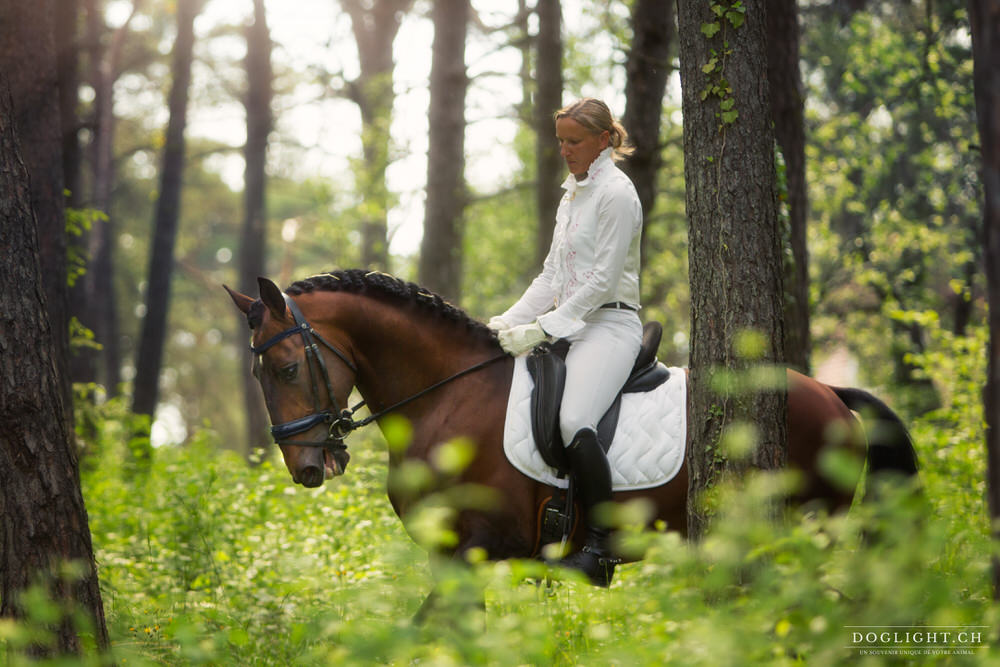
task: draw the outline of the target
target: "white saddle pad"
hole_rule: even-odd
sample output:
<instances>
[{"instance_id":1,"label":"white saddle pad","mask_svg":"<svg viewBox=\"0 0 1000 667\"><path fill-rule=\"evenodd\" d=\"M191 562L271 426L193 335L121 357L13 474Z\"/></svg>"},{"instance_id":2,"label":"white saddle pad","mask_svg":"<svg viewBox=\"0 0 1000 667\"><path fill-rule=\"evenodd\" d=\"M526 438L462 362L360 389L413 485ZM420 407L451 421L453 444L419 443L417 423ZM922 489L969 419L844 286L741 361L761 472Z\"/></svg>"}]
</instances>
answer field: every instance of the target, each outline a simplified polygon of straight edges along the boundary
<instances>
[{"instance_id":1,"label":"white saddle pad","mask_svg":"<svg viewBox=\"0 0 1000 667\"><path fill-rule=\"evenodd\" d=\"M618 426L608 454L614 491L645 489L661 485L671 480L679 471L684 460L686 431L686 374L682 368L671 368L668 381L648 393L630 393L623 396ZM532 435L530 412L530 396L533 383L523 356L516 359L507 409L504 433L504 451L513 466L532 479L556 487L565 488L569 481L556 477L556 470L545 463L538 451Z\"/></svg>"}]
</instances>

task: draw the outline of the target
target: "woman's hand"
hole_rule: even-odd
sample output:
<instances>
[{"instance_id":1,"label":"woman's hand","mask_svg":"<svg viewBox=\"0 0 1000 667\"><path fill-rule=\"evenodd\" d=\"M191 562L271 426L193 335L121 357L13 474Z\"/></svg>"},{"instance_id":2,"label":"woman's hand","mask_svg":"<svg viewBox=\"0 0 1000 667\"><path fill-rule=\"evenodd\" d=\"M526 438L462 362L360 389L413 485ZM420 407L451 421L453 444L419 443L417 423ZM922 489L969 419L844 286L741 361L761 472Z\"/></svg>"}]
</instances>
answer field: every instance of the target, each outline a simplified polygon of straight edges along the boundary
<instances>
[{"instance_id":1,"label":"woman's hand","mask_svg":"<svg viewBox=\"0 0 1000 667\"><path fill-rule=\"evenodd\" d=\"M512 356L517 356L531 350L536 346L549 338L539 323L536 321L532 323L511 327L498 332L498 336L501 347Z\"/></svg>"},{"instance_id":2,"label":"woman's hand","mask_svg":"<svg viewBox=\"0 0 1000 667\"><path fill-rule=\"evenodd\" d=\"M501 316L494 316L487 322L487 327L497 332L512 328L511 325L506 322Z\"/></svg>"}]
</instances>

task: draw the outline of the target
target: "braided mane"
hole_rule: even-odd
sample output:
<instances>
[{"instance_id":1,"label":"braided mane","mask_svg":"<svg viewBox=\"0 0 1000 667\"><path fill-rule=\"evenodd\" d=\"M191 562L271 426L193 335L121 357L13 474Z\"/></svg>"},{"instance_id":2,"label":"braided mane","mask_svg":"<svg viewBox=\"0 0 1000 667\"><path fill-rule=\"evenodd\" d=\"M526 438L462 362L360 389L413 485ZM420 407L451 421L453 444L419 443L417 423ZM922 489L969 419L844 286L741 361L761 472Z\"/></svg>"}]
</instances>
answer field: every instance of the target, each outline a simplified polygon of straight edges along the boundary
<instances>
[{"instance_id":1,"label":"braided mane","mask_svg":"<svg viewBox=\"0 0 1000 667\"><path fill-rule=\"evenodd\" d=\"M468 315L464 310L444 300L441 296L410 282L405 281L386 273L356 269L347 269L318 274L293 283L284 291L292 296L317 291L338 291L383 297L405 303L413 304L424 311L463 326L476 337L495 340L495 333L482 323Z\"/></svg>"}]
</instances>

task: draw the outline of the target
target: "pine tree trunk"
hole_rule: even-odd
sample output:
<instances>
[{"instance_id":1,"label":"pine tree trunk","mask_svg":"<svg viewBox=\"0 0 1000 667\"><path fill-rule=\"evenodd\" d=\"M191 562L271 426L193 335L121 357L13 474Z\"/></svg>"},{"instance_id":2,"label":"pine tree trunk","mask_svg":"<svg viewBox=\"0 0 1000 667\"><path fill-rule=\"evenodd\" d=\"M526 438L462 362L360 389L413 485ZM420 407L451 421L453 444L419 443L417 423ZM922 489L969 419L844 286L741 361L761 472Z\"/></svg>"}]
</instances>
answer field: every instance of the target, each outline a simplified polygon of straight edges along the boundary
<instances>
[{"instance_id":1,"label":"pine tree trunk","mask_svg":"<svg viewBox=\"0 0 1000 667\"><path fill-rule=\"evenodd\" d=\"M393 44L403 16L413 4L413 0L340 0L350 17L359 55L360 76L349 85L350 97L358 106L362 117L362 138L363 162L357 175L359 192L365 199L361 225L362 244L361 261L363 266L379 270L388 269L388 237L387 213L389 206L389 195L385 180L391 141L390 129L394 97L393 86Z\"/></svg>"},{"instance_id":2,"label":"pine tree trunk","mask_svg":"<svg viewBox=\"0 0 1000 667\"><path fill-rule=\"evenodd\" d=\"M179 223L185 147L185 134L194 40L193 24L202 0L177 0L177 22L178 30L173 52L171 89L168 102L169 118L160 175L160 188L156 208L146 294L146 313L143 319L136 366L133 401L133 413L153 416L157 404L160 373L166 335L171 283L174 264L174 251Z\"/></svg>"},{"instance_id":3,"label":"pine tree trunk","mask_svg":"<svg viewBox=\"0 0 1000 667\"><path fill-rule=\"evenodd\" d=\"M92 228L85 238L85 245L89 259L84 276L75 286L71 305L72 314L95 335L96 342L101 345L100 353L87 347L76 351L71 361L73 382L102 382L109 396L116 396L119 390L121 362L116 290L114 280L116 230L111 209L111 194L115 183L113 152L114 134L114 83L131 18L114 30L109 40L104 36L108 29L104 23L103 6L95 0L85 0L86 30L85 42L89 50L90 80L94 93L90 162L92 174L92 189L90 206L104 214L104 218L95 220Z\"/></svg>"},{"instance_id":4,"label":"pine tree trunk","mask_svg":"<svg viewBox=\"0 0 1000 667\"><path fill-rule=\"evenodd\" d=\"M267 212L266 201L267 179L266 171L268 139L273 125L271 105L272 98L273 74L271 64L271 42L263 0L254 0L254 23L247 29L247 53L245 62L248 86L245 104L247 120L247 141L244 149L245 165L244 192L244 222L240 241L239 290L246 294L255 293L258 276L266 275L266 246ZM271 443L266 410L258 381L247 371L243 376L243 390L247 429L246 453L251 461L258 460L253 456L257 451L269 448ZM241 351L246 342L246 318L240 315L238 326Z\"/></svg>"},{"instance_id":5,"label":"pine tree trunk","mask_svg":"<svg viewBox=\"0 0 1000 667\"><path fill-rule=\"evenodd\" d=\"M26 612L18 605L18 594L41 578L55 600L78 607L91 620L98 647L107 649L108 640L86 512L81 493L72 427L64 409L54 341L46 310L38 251L38 230L30 203L28 175L17 144L10 91L4 73L0 70L0 379L0 493L0 617L24 618ZM33 653L80 653L82 644L70 618L62 618L53 626L54 646L35 647ZM57 576L58 566L66 561L78 562L80 577L71 580Z\"/></svg>"},{"instance_id":6,"label":"pine tree trunk","mask_svg":"<svg viewBox=\"0 0 1000 667\"><path fill-rule=\"evenodd\" d=\"M534 104L534 128L536 136L536 161L537 179L536 194L538 221L536 240L536 268L540 269L551 243L555 222L555 216L562 193L559 187L565 171L555 135L553 114L562 107L562 93L563 83L562 72L561 7L560 0L537 0L536 11L538 19L538 33L536 39L536 86Z\"/></svg>"},{"instance_id":7,"label":"pine tree trunk","mask_svg":"<svg viewBox=\"0 0 1000 667\"><path fill-rule=\"evenodd\" d=\"M986 421L987 487L988 506L992 521L994 540L1000 539L1000 531L997 527L1000 516L1000 0L969 0L969 13L973 47L975 100L982 158L982 180L985 192L984 221L985 260L989 310L988 320L990 337L987 376L984 394L984 412ZM993 555L993 577L994 597L1000 600L1000 559Z\"/></svg>"},{"instance_id":8,"label":"pine tree trunk","mask_svg":"<svg viewBox=\"0 0 1000 667\"><path fill-rule=\"evenodd\" d=\"M808 207L805 160L804 97L799 67L799 30L797 4L796 0L767 0L768 74L772 116L776 138L784 158L785 166L791 259L785 266L785 357L789 365L804 373L809 373L811 350L807 237Z\"/></svg>"},{"instance_id":9,"label":"pine tree trunk","mask_svg":"<svg viewBox=\"0 0 1000 667\"><path fill-rule=\"evenodd\" d=\"M767 84L764 9L760 4L746 3L744 15L717 18L703 1L679 0L678 9L683 98L686 205L689 227L689 264L692 318L689 407L689 533L696 538L703 534L712 514L704 502L706 491L724 478L741 476L747 468L772 469L783 467L786 459L785 394L781 389L746 393L715 389L723 370L742 372L757 364L781 364L783 357L783 314L781 249L776 207L776 177ZM726 448L725 430L739 424L754 424L757 439L747 456ZM750 352L738 343L750 331L760 338L760 345ZM717 21L718 31L709 38L702 27Z\"/></svg>"},{"instance_id":10,"label":"pine tree trunk","mask_svg":"<svg viewBox=\"0 0 1000 667\"><path fill-rule=\"evenodd\" d=\"M72 421L72 390L69 375L69 327L66 253L67 249L62 148L62 126L60 110L60 92L54 35L53 0L9 0L0 7L0 25L6 25L7 39L0 40L0 70L7 73L13 98L16 131L24 147L23 156L29 173L31 205L38 222L42 274L55 351L61 403L67 411L66 418Z\"/></svg>"},{"instance_id":11,"label":"pine tree trunk","mask_svg":"<svg viewBox=\"0 0 1000 667\"><path fill-rule=\"evenodd\" d=\"M654 207L657 189L657 178L661 163L660 131L662 124L663 98L670 69L669 57L674 17L674 3L657 0L636 0L632 15L633 41L626 66L626 107L622 121L636 150L624 164L624 169L633 181L642 206L644 231ZM646 236L644 232L642 243L642 265L646 264Z\"/></svg>"},{"instance_id":12,"label":"pine tree trunk","mask_svg":"<svg viewBox=\"0 0 1000 667\"><path fill-rule=\"evenodd\" d=\"M64 183L65 189L69 192L67 205L78 208L83 200L80 188L81 150L79 138L80 121L77 115L79 79L79 64L81 51L77 29L80 18L80 0L56 0L55 25L55 42L57 46L57 67L59 91Z\"/></svg>"},{"instance_id":13,"label":"pine tree trunk","mask_svg":"<svg viewBox=\"0 0 1000 667\"><path fill-rule=\"evenodd\" d=\"M458 304L462 291L462 256L463 214L466 198L464 175L465 98L468 85L464 55L470 5L469 0L439 0L433 5L434 37L430 78L429 138L425 219L419 266L419 283Z\"/></svg>"}]
</instances>

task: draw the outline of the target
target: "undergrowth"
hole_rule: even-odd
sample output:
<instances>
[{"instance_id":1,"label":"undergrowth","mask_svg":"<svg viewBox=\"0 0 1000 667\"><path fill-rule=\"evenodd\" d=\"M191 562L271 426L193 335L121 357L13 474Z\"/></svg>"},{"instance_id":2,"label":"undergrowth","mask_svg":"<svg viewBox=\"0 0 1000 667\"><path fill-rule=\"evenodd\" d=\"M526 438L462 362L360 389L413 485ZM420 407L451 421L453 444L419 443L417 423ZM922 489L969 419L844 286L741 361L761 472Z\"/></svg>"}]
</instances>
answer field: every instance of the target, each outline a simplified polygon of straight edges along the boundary
<instances>
[{"instance_id":1,"label":"undergrowth","mask_svg":"<svg viewBox=\"0 0 1000 667\"><path fill-rule=\"evenodd\" d=\"M352 461L346 475L312 491L293 485L276 452L254 468L221 447L208 427L183 447L159 448L145 465L135 465L114 413L92 422L94 436L83 469L83 482L113 648L112 656L56 659L48 664L188 665L549 664L683 665L1000 664L996 643L1000 614L991 596L981 411L969 397L981 370L954 367L949 406L912 424L921 466L922 496L886 491L881 504L859 503L846 515L800 515L780 526L757 519L749 511L775 485L770 477L754 477L742 490L731 490L711 534L695 546L668 532L632 532L628 543L647 558L620 567L611 590L596 590L570 575L549 572L537 561L430 565L428 555L409 538L386 500L386 449L375 429L351 436ZM0 622L0 663L29 664L22 654L33 625L51 620L52 608L41 599L36 616L23 623ZM864 638L887 627L911 633L909 649L866 654ZM941 650L940 640L913 642L913 633L947 627L968 632L966 645ZM411 621L435 582L441 599L422 626ZM641 506L622 513L635 519Z\"/></svg>"}]
</instances>

